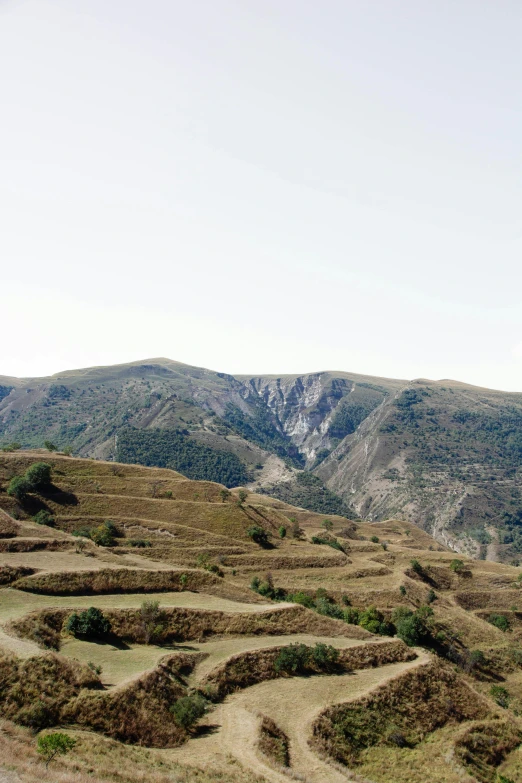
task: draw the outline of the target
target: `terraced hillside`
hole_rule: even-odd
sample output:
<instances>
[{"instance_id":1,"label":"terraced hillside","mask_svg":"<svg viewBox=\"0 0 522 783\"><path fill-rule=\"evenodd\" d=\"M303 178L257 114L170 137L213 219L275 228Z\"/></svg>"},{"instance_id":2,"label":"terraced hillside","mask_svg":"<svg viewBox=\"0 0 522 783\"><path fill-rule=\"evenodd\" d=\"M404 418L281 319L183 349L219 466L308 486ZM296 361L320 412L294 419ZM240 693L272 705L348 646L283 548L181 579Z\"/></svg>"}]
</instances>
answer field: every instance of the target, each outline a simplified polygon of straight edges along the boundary
<instances>
[{"instance_id":1,"label":"terraced hillside","mask_svg":"<svg viewBox=\"0 0 522 783\"><path fill-rule=\"evenodd\" d=\"M189 479L170 470L76 458L40 451L16 451L0 456L0 780L19 783L39 781L215 781L284 781L289 778L324 783L348 780L409 783L522 781L522 622L522 570L498 563L460 558L416 526L399 521L355 522L333 515L325 517L262 494ZM37 737L58 731L77 740L70 753L45 767L36 752Z\"/></svg>"},{"instance_id":2,"label":"terraced hillside","mask_svg":"<svg viewBox=\"0 0 522 783\"><path fill-rule=\"evenodd\" d=\"M476 557L517 563L522 553L522 498L521 494L522 434L522 395L473 387L456 381L396 380L338 372L324 372L287 376L232 376L160 358L122 365L63 372L49 378L19 379L0 377L0 443L5 447L16 441L25 447L41 447L46 439L76 455L175 469L191 479L216 481L231 487L244 485L288 503L323 513L380 521L392 517L415 523L453 550Z\"/></svg>"}]
</instances>

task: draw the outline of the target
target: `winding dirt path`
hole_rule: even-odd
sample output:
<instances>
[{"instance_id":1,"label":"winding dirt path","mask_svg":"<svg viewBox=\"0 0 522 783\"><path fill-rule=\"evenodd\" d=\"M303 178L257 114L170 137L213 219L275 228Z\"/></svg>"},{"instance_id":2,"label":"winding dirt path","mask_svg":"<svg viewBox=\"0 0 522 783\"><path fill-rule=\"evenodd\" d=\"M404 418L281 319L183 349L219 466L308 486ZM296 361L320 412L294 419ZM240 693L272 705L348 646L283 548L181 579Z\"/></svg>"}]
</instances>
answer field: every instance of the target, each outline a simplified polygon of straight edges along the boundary
<instances>
[{"instance_id":1,"label":"winding dirt path","mask_svg":"<svg viewBox=\"0 0 522 783\"><path fill-rule=\"evenodd\" d=\"M290 743L291 769L309 783L343 783L354 778L349 771L341 771L319 758L308 745L312 724L318 713L330 705L357 699L410 669L423 665L431 659L423 650L417 650L417 659L343 675L280 679L264 682L230 696L207 716L208 731L178 749L165 751L172 759L183 763L200 765L207 758L220 758L224 764L230 755L242 764L272 783L288 783L288 776L273 769L263 761L256 748L260 713L269 717L289 736Z\"/></svg>"}]
</instances>

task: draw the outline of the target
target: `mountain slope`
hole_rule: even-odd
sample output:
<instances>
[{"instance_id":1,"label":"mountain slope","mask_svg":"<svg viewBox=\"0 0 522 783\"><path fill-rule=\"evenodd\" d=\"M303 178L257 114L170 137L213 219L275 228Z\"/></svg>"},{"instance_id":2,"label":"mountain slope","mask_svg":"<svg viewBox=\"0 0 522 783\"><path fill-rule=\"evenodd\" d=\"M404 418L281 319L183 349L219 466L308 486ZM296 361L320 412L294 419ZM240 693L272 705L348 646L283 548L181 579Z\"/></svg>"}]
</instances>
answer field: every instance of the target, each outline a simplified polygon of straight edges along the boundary
<instances>
[{"instance_id":1,"label":"mountain slope","mask_svg":"<svg viewBox=\"0 0 522 783\"><path fill-rule=\"evenodd\" d=\"M283 376L231 376L161 358L114 366L69 371L38 379L0 378L0 443L19 442L25 447L41 446L47 438L61 448L70 447L75 454L175 468L193 478L216 480L231 486L245 483L289 502L323 511L378 521L394 515L421 525L441 542L474 556L514 560L522 550L522 498L520 494L522 453L522 395L479 388L453 381L412 381L372 377L342 372L324 372Z\"/></svg>"}]
</instances>

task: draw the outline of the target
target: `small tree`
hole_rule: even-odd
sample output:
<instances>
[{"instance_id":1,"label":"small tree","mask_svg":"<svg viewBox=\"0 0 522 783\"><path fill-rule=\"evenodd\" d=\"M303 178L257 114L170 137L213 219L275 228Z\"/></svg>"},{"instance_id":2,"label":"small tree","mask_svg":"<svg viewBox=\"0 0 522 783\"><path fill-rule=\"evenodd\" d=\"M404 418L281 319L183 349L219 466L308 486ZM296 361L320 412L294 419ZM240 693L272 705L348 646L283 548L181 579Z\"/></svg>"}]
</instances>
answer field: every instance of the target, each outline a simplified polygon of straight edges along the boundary
<instances>
[{"instance_id":1,"label":"small tree","mask_svg":"<svg viewBox=\"0 0 522 783\"><path fill-rule=\"evenodd\" d=\"M164 621L165 617L164 613L159 607L159 601L149 600L142 601L140 612L140 624L145 643L148 645L161 637L165 629L165 625Z\"/></svg>"},{"instance_id":2,"label":"small tree","mask_svg":"<svg viewBox=\"0 0 522 783\"><path fill-rule=\"evenodd\" d=\"M324 519L322 523L321 522L321 527L328 531L328 532L332 531L333 527L333 522L329 519Z\"/></svg>"},{"instance_id":3,"label":"small tree","mask_svg":"<svg viewBox=\"0 0 522 783\"><path fill-rule=\"evenodd\" d=\"M57 756L66 754L76 745L76 740L63 733L57 732L38 736L37 750L45 762L46 769L51 761Z\"/></svg>"},{"instance_id":4,"label":"small tree","mask_svg":"<svg viewBox=\"0 0 522 783\"><path fill-rule=\"evenodd\" d=\"M465 568L464 562L460 559L453 559L450 563L450 568L454 573L458 574L462 573L462 572Z\"/></svg>"},{"instance_id":5,"label":"small tree","mask_svg":"<svg viewBox=\"0 0 522 783\"><path fill-rule=\"evenodd\" d=\"M417 574L420 575L424 574L423 573L423 567L420 562L416 559L412 559L410 562L412 570Z\"/></svg>"},{"instance_id":6,"label":"small tree","mask_svg":"<svg viewBox=\"0 0 522 783\"><path fill-rule=\"evenodd\" d=\"M27 495L31 488L24 476L16 476L11 479L7 489L7 494L15 498L21 502L26 499Z\"/></svg>"},{"instance_id":7,"label":"small tree","mask_svg":"<svg viewBox=\"0 0 522 783\"><path fill-rule=\"evenodd\" d=\"M69 618L66 625L66 630L76 636L81 636L98 638L106 636L111 631L111 624L99 608L91 607L79 613L74 612Z\"/></svg>"},{"instance_id":8,"label":"small tree","mask_svg":"<svg viewBox=\"0 0 522 783\"><path fill-rule=\"evenodd\" d=\"M50 464L42 462L37 462L30 466L25 473L25 479L31 488L37 490L42 490L47 488L51 483L51 475L52 469Z\"/></svg>"},{"instance_id":9,"label":"small tree","mask_svg":"<svg viewBox=\"0 0 522 783\"><path fill-rule=\"evenodd\" d=\"M238 498L240 506L241 505L245 502L248 496L248 492L244 489L240 489L238 493Z\"/></svg>"},{"instance_id":10,"label":"small tree","mask_svg":"<svg viewBox=\"0 0 522 783\"><path fill-rule=\"evenodd\" d=\"M48 440L45 440L44 443L45 448L50 452L54 452L58 450L55 444Z\"/></svg>"},{"instance_id":11,"label":"small tree","mask_svg":"<svg viewBox=\"0 0 522 783\"><path fill-rule=\"evenodd\" d=\"M292 524L291 532L294 539L301 540L304 536L304 532L300 526L296 518L291 516L290 521Z\"/></svg>"},{"instance_id":12,"label":"small tree","mask_svg":"<svg viewBox=\"0 0 522 783\"><path fill-rule=\"evenodd\" d=\"M180 583L182 592L184 590L186 586L188 581L188 577L187 574L183 573L180 576Z\"/></svg>"},{"instance_id":13,"label":"small tree","mask_svg":"<svg viewBox=\"0 0 522 783\"><path fill-rule=\"evenodd\" d=\"M186 730L190 730L205 713L208 707L208 703L200 694L196 694L182 697L175 702L175 704L170 707L170 711L173 715L175 721L178 725Z\"/></svg>"},{"instance_id":14,"label":"small tree","mask_svg":"<svg viewBox=\"0 0 522 783\"><path fill-rule=\"evenodd\" d=\"M221 500L223 503L227 501L230 498L231 494L229 490L225 488L223 488L224 489L221 489L219 495L220 493Z\"/></svg>"},{"instance_id":15,"label":"small tree","mask_svg":"<svg viewBox=\"0 0 522 783\"><path fill-rule=\"evenodd\" d=\"M267 546L269 543L269 534L262 527L258 525L254 525L247 530L247 534L253 541L261 546Z\"/></svg>"},{"instance_id":16,"label":"small tree","mask_svg":"<svg viewBox=\"0 0 522 783\"><path fill-rule=\"evenodd\" d=\"M45 510L41 510L33 517L33 521L40 525L53 526L55 521L53 515L49 511Z\"/></svg>"},{"instance_id":17,"label":"small tree","mask_svg":"<svg viewBox=\"0 0 522 783\"><path fill-rule=\"evenodd\" d=\"M279 536L283 540L286 536L287 531L285 526L281 525L278 530Z\"/></svg>"}]
</instances>

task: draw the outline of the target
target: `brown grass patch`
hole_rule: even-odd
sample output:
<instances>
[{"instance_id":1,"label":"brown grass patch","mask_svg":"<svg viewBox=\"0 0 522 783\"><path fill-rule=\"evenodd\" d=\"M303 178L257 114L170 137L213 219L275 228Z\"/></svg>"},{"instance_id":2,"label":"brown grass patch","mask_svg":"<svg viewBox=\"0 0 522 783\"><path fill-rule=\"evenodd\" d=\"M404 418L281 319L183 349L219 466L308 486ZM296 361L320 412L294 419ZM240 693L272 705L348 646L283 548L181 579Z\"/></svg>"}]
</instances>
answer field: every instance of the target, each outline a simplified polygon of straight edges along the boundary
<instances>
[{"instance_id":1,"label":"brown grass patch","mask_svg":"<svg viewBox=\"0 0 522 783\"><path fill-rule=\"evenodd\" d=\"M262 716L259 731L258 747L261 753L265 755L268 759L277 765L287 768L290 767L290 761L289 740L287 736L277 725L272 719L266 716Z\"/></svg>"},{"instance_id":2,"label":"brown grass patch","mask_svg":"<svg viewBox=\"0 0 522 783\"><path fill-rule=\"evenodd\" d=\"M429 733L447 724L487 718L491 715L488 703L476 693L448 666L439 661L435 661L404 674L392 680L364 698L351 703L334 706L323 711L313 725L313 744L320 752L343 764L352 765L357 764L360 751L373 745L386 744L402 747L411 747L419 743Z\"/></svg>"},{"instance_id":3,"label":"brown grass patch","mask_svg":"<svg viewBox=\"0 0 522 783\"><path fill-rule=\"evenodd\" d=\"M464 767L482 783L492 783L497 780L496 770L513 750L522 743L522 732L512 721L504 720L475 722L463 731L455 743L455 754Z\"/></svg>"}]
</instances>

